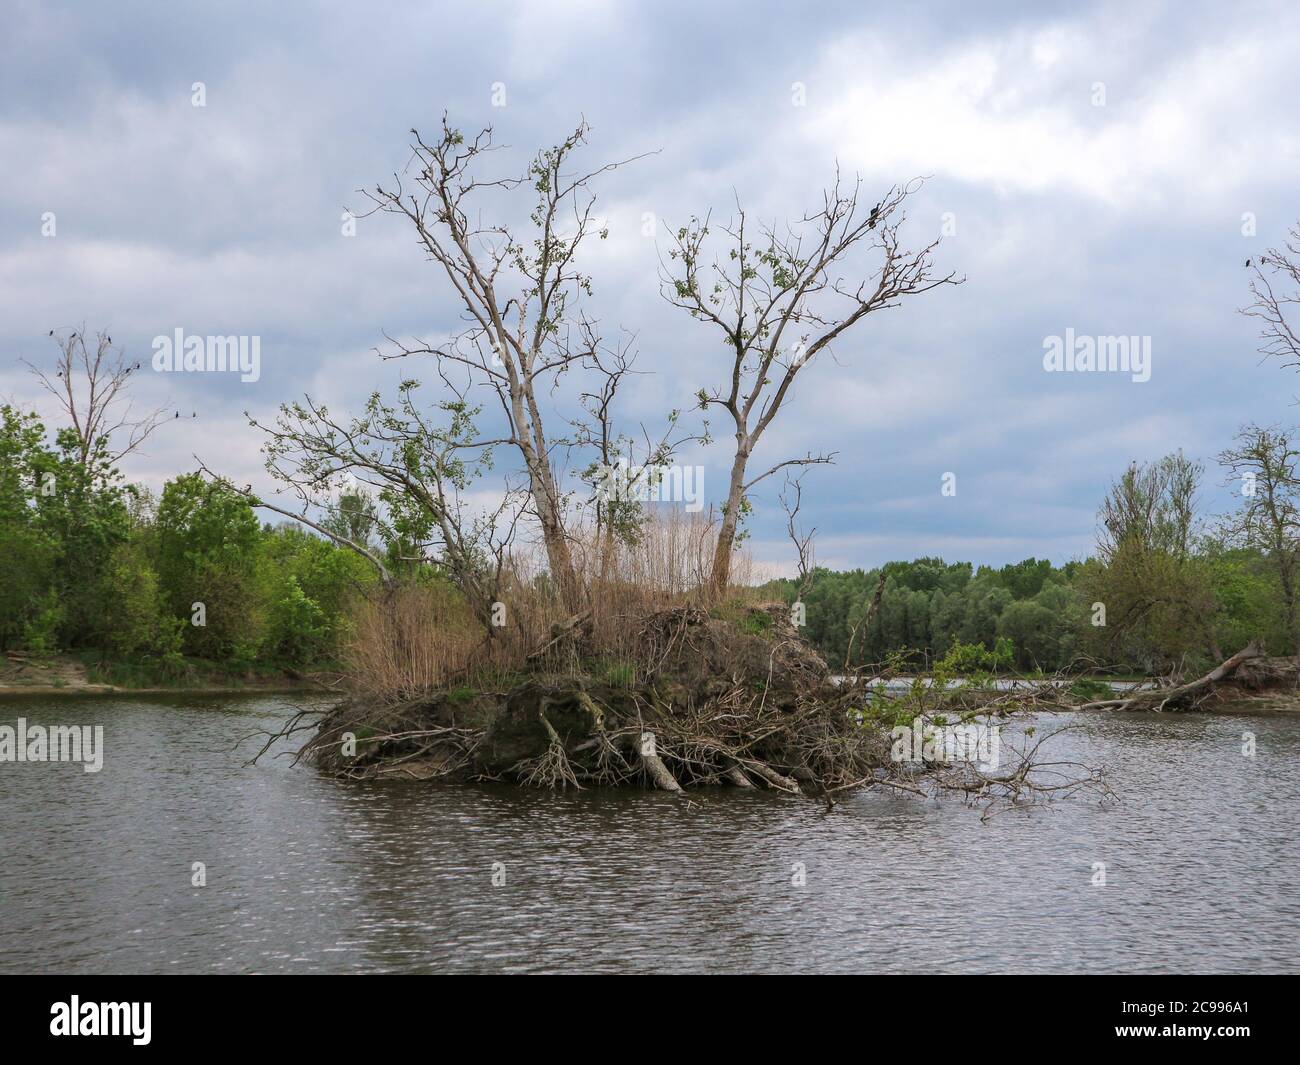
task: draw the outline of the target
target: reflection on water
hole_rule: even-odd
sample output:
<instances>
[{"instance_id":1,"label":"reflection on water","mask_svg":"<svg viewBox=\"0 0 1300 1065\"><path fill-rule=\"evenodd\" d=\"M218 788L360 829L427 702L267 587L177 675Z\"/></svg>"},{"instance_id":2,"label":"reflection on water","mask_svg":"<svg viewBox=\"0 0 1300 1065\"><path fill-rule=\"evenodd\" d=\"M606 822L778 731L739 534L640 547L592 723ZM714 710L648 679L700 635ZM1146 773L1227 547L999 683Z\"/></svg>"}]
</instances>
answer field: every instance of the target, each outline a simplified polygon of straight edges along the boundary
<instances>
[{"instance_id":1,"label":"reflection on water","mask_svg":"<svg viewBox=\"0 0 1300 1065\"><path fill-rule=\"evenodd\" d=\"M245 768L254 730L275 725L305 701L278 696L231 700L70 700L0 704L0 721L105 725L104 771L89 775L76 765L0 763L0 969L7 972L546 971L1295 971L1300 950L1300 843L1295 802L1300 778L1300 718L1095 715L1059 743L1061 752L1109 767L1123 803L1103 808L1083 799L983 822L962 805L865 794L827 813L819 804L766 794L710 791L689 804L665 794L634 792L530 793L508 788L342 783L280 760ZM1257 757L1241 755L1243 731L1256 734ZM207 886L191 887L193 862L206 864ZM1107 886L1092 886L1094 862L1106 863ZM791 884L796 862L806 867L806 886Z\"/></svg>"}]
</instances>

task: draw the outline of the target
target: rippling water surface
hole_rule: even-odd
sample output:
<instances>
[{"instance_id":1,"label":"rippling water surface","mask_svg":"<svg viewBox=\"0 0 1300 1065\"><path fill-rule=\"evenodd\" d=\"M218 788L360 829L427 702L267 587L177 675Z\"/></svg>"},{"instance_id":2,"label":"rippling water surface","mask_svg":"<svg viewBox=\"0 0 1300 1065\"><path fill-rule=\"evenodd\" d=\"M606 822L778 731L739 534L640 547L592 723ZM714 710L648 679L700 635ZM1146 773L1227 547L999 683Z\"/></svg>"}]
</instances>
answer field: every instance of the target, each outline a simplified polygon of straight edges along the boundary
<instances>
[{"instance_id":1,"label":"rippling water surface","mask_svg":"<svg viewBox=\"0 0 1300 1065\"><path fill-rule=\"evenodd\" d=\"M1106 715L1042 720L1045 729L1078 720L1082 727L1056 741L1062 754L1110 767L1119 805L1073 800L1036 812L1004 814L986 823L960 804L864 794L827 813L816 803L763 794L708 791L689 804L667 795L627 791L538 794L506 788L342 783L280 759L246 768L254 730L276 726L305 700L266 696L236 699L68 700L0 703L0 723L101 724L105 729L105 768L93 775L74 764L0 764L0 970L9 972L550 971L1296 971L1300 966L1300 718ZM195 861L206 863L207 886L190 886ZM1242 757L1242 733L1255 734L1258 756ZM1094 887L1094 862L1105 862L1107 884ZM797 862L807 870L804 887L791 883ZM504 867L504 886L493 886L494 862Z\"/></svg>"}]
</instances>

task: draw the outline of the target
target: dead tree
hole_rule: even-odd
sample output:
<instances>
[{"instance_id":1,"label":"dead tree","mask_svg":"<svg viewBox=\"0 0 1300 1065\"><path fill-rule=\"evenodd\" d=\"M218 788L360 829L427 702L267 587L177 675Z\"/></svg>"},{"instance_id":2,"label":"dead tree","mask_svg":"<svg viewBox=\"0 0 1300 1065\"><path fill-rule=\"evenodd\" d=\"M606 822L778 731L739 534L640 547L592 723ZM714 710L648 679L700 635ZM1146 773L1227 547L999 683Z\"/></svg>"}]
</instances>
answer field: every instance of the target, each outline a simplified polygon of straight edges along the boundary
<instances>
[{"instance_id":1,"label":"dead tree","mask_svg":"<svg viewBox=\"0 0 1300 1065\"><path fill-rule=\"evenodd\" d=\"M443 119L438 136L429 142L413 129L410 161L389 187L361 190L376 211L398 215L409 221L425 254L441 268L463 308L467 327L444 343L388 338L393 347L385 357L432 356L442 368L454 363L496 395L511 431L507 442L519 452L552 577L565 605L576 612L582 599L565 524L564 503L538 398L561 374L589 359L601 344L596 325L581 311L580 302L591 291L591 280L576 267L576 255L584 240L596 231L590 182L619 163L571 174L574 152L584 143L588 128L584 121L558 146L538 152L523 177L489 177L479 172L494 148L490 127L470 140ZM482 221L483 201L528 186L535 196L528 235L517 235L507 223Z\"/></svg>"},{"instance_id":2,"label":"dead tree","mask_svg":"<svg viewBox=\"0 0 1300 1065\"><path fill-rule=\"evenodd\" d=\"M721 407L734 425L735 446L710 581L715 594L725 591L730 575L731 558L748 492L763 479L784 468L831 461L827 454L782 460L752 477L748 467L761 438L787 400L799 372L868 314L898 305L903 298L961 281L953 274L935 275L930 258L938 239L912 252L903 248L900 235L906 199L920 188L920 179L892 189L869 211L860 203L861 181L843 189L838 174L821 207L779 231L773 226L751 227L743 209L734 221L720 228L727 250L710 258L711 221L695 218L672 234L671 263L661 264L662 293L668 302L721 332L728 354L725 384L698 392L699 408ZM869 250L875 268L852 261L859 250ZM839 271L864 278L860 281L847 281Z\"/></svg>"},{"instance_id":3,"label":"dead tree","mask_svg":"<svg viewBox=\"0 0 1300 1065\"><path fill-rule=\"evenodd\" d=\"M91 456L101 449L110 463L114 464L138 449L165 419L163 408L136 417L126 392L131 376L140 370L140 362L128 362L122 348L113 345L112 338L104 330L97 333L92 344L88 344L83 327L81 331L50 332L58 347L53 377L46 371L29 363L25 363L40 383L57 400L78 438L77 458L82 467L87 466Z\"/></svg>"},{"instance_id":4,"label":"dead tree","mask_svg":"<svg viewBox=\"0 0 1300 1065\"><path fill-rule=\"evenodd\" d=\"M801 604L812 583L815 564L814 549L815 527L806 531L796 523L802 504L802 474L793 478L787 474L784 488L781 493L780 500L787 517L787 535L795 548L798 583L796 591L796 602Z\"/></svg>"},{"instance_id":5,"label":"dead tree","mask_svg":"<svg viewBox=\"0 0 1300 1065\"><path fill-rule=\"evenodd\" d=\"M1140 690L1129 696L1085 703L1079 709L1109 709L1125 711L1179 711L1192 709L1214 692L1217 686L1231 680L1243 664L1265 657L1263 652L1256 640L1251 640L1247 646L1221 663L1207 674L1193 681L1176 686Z\"/></svg>"},{"instance_id":6,"label":"dead tree","mask_svg":"<svg viewBox=\"0 0 1300 1065\"><path fill-rule=\"evenodd\" d=\"M1300 224L1291 228L1282 247L1270 249L1253 262L1246 263L1253 270L1250 291L1255 300L1240 312L1261 322L1259 351L1265 356L1279 358L1284 366L1300 368Z\"/></svg>"}]
</instances>

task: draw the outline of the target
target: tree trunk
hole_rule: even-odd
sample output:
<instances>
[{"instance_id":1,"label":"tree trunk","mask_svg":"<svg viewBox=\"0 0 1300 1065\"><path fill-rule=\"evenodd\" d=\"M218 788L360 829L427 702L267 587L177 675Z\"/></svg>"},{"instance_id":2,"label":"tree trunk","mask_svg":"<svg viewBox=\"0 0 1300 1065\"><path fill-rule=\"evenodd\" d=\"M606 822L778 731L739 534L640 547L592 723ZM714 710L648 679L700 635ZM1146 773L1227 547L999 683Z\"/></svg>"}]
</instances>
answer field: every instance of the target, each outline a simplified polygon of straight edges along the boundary
<instances>
[{"instance_id":1,"label":"tree trunk","mask_svg":"<svg viewBox=\"0 0 1300 1065\"><path fill-rule=\"evenodd\" d=\"M541 498L535 497L550 571L564 608L572 613L578 612L582 605L582 595L576 575L566 534L558 514L558 509L549 499L545 504Z\"/></svg>"},{"instance_id":2,"label":"tree trunk","mask_svg":"<svg viewBox=\"0 0 1300 1065\"><path fill-rule=\"evenodd\" d=\"M1298 626L1296 597L1294 582L1294 574L1290 563L1279 554L1279 568L1288 626L1288 634L1292 641L1291 654L1300 654L1300 626Z\"/></svg>"},{"instance_id":3,"label":"tree trunk","mask_svg":"<svg viewBox=\"0 0 1300 1065\"><path fill-rule=\"evenodd\" d=\"M551 576L567 611L575 613L581 608L582 599L562 518L560 496L556 486L538 410L531 392L531 380L523 384L511 364L511 410L516 441L524 459L535 509L539 520Z\"/></svg>"},{"instance_id":4,"label":"tree trunk","mask_svg":"<svg viewBox=\"0 0 1300 1065\"><path fill-rule=\"evenodd\" d=\"M724 595L729 585L731 562L744 492L744 479L748 457L748 451L742 447L737 450L730 476L727 501L715 548L710 579L710 587L715 598Z\"/></svg>"}]
</instances>

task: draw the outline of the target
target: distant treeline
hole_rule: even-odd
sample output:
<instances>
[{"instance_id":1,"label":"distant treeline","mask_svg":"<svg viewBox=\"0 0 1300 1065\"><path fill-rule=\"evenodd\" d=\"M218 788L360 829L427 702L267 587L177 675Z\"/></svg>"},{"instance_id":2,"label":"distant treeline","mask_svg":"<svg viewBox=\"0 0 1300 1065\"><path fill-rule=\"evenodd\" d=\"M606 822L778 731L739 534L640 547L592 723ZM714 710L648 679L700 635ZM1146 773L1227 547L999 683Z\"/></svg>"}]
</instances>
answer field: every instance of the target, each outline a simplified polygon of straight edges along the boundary
<instances>
[{"instance_id":1,"label":"distant treeline","mask_svg":"<svg viewBox=\"0 0 1300 1065\"><path fill-rule=\"evenodd\" d=\"M1032 559L996 570L967 563L948 564L937 558L924 558L911 562L893 562L879 569L838 572L817 568L802 599L808 637L833 666L883 663L893 655L904 653L918 666L945 656L957 644L977 644L992 652L1000 639L1009 640L1016 666L1029 669L1038 664L1053 670L1068 661L1077 649L1083 602L1072 583L1080 566L1075 562L1058 569L1049 562ZM795 601L798 581L776 581L772 591L791 602ZM876 614L863 628L882 573L885 580Z\"/></svg>"},{"instance_id":2,"label":"distant treeline","mask_svg":"<svg viewBox=\"0 0 1300 1065\"><path fill-rule=\"evenodd\" d=\"M1165 573L1166 601L1158 601L1159 574L1146 574L1148 588L1137 583L1125 588L1126 573L1095 558L1058 567L1036 558L997 568L926 558L840 572L817 568L803 597L807 636L835 668L901 662L918 669L945 657L958 645L976 645L993 654L982 661L1018 671L1055 672L1073 665L1129 672L1162 672L1181 663L1192 669L1238 649L1257 634L1274 653L1293 653L1280 583L1268 557L1259 551L1206 540L1183 564L1184 573ZM794 603L800 582L786 579L768 585L773 595ZM885 579L876 615L863 627L882 572Z\"/></svg>"},{"instance_id":3,"label":"distant treeline","mask_svg":"<svg viewBox=\"0 0 1300 1065\"><path fill-rule=\"evenodd\" d=\"M189 656L239 669L269 663L304 665L333 658L345 627L349 596L359 585L373 581L373 568L357 555L292 525L265 526L242 496L191 473L168 481L157 499L143 488L125 484L102 446L87 452L71 429L60 432L52 446L36 415L0 406L0 649L20 648L37 653L92 649L115 661L147 663L153 676L180 675Z\"/></svg>"},{"instance_id":4,"label":"distant treeline","mask_svg":"<svg viewBox=\"0 0 1300 1065\"><path fill-rule=\"evenodd\" d=\"M997 568L925 558L868 571L814 570L801 579L775 582L771 590L791 602L802 600L809 636L835 666L859 667L892 661L919 669L959 648L959 655L985 665L987 657L962 651L997 653L991 660L1023 671L1095 668L1166 675L1218 662L1256 638L1273 655L1295 654L1300 622L1300 455L1289 430L1247 425L1217 459L1239 490L1237 509L1221 515L1201 515L1197 496L1206 470L1178 451L1152 463L1132 464L1113 484L1099 507L1095 556L1058 567L1036 558ZM879 587L879 607L871 611Z\"/></svg>"}]
</instances>

